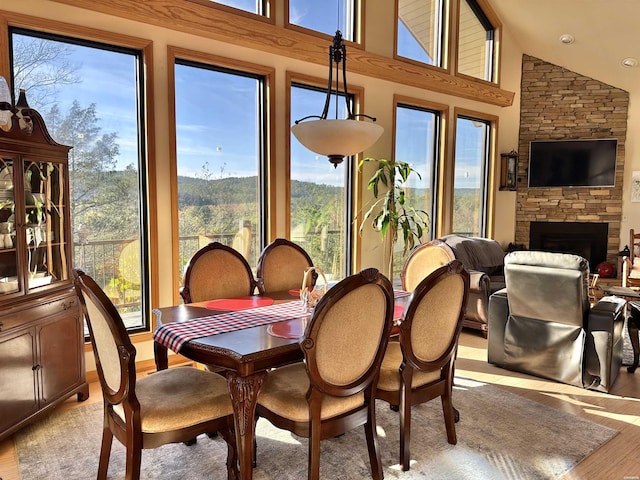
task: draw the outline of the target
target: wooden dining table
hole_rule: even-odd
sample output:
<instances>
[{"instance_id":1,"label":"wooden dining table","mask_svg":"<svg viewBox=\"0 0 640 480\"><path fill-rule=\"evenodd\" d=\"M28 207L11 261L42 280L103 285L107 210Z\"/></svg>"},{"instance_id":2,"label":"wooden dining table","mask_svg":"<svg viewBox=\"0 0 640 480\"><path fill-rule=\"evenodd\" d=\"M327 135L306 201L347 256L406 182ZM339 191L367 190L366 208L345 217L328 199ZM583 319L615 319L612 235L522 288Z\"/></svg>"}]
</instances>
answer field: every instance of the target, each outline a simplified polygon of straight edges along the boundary
<instances>
[{"instance_id":1,"label":"wooden dining table","mask_svg":"<svg viewBox=\"0 0 640 480\"><path fill-rule=\"evenodd\" d=\"M295 290L285 292L269 293L268 297L261 296L226 299L160 308L154 310L157 325L154 334L154 353L157 370L168 368L168 347L191 360L219 369L226 377L234 411L234 420L239 462L240 478L244 480L251 479L254 462L253 442L255 431L255 408L260 389L266 378L269 369L301 361L305 358L299 345L299 339L310 316L305 310ZM188 335L182 338L179 333L168 340L166 332L188 324L196 328L208 325L218 319L232 328L235 320L242 326L238 329L209 334L206 328L195 337ZM405 292L397 292L395 316L400 317L409 294ZM266 323L254 326L243 324L243 318L250 313L256 318L263 314ZM282 303L292 303L286 306L289 317L270 316Z\"/></svg>"}]
</instances>

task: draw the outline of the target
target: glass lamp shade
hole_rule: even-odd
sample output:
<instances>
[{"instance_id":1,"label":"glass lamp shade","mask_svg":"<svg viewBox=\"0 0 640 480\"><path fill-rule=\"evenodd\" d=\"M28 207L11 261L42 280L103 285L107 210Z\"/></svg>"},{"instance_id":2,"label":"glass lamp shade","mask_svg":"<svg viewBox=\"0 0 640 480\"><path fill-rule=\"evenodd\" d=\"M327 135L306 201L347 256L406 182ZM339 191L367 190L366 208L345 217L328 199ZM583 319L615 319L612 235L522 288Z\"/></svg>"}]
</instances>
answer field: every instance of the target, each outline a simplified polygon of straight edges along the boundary
<instances>
[{"instance_id":1,"label":"glass lamp shade","mask_svg":"<svg viewBox=\"0 0 640 480\"><path fill-rule=\"evenodd\" d=\"M341 162L343 157L357 154L371 146L379 139L383 132L384 128L375 123L348 119L322 119L301 122L291 127L292 132L301 144L310 150L318 154L328 156L330 161L336 165Z\"/></svg>"}]
</instances>

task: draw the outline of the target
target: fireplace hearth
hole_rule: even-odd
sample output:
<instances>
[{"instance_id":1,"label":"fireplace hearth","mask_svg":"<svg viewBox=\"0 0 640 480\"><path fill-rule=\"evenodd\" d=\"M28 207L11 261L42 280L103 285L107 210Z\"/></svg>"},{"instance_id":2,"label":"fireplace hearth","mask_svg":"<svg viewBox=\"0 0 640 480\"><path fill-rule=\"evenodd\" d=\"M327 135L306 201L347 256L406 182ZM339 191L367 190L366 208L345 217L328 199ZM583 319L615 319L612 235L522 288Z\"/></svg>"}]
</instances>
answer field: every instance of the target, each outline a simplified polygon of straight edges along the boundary
<instances>
[{"instance_id":1,"label":"fireplace hearth","mask_svg":"<svg viewBox=\"0 0 640 480\"><path fill-rule=\"evenodd\" d=\"M529 249L534 250L577 254L589 260L591 271L595 271L596 266L601 262L605 261L607 257L608 223L556 222L530 222L530 236Z\"/></svg>"}]
</instances>

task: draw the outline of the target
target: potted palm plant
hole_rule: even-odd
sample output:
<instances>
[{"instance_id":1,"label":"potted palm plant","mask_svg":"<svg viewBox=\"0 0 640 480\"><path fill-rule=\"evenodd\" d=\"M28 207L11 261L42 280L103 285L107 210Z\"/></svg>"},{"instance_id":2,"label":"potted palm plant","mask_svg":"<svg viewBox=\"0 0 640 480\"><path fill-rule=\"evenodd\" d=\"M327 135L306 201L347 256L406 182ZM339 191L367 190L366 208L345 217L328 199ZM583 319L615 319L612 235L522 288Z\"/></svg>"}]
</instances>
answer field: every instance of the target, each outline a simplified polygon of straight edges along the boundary
<instances>
[{"instance_id":1,"label":"potted palm plant","mask_svg":"<svg viewBox=\"0 0 640 480\"><path fill-rule=\"evenodd\" d=\"M372 191L374 198L369 207L362 215L360 233L370 218L373 229L379 231L383 239L390 236L387 246L389 254L389 277L393 278L394 247L400 235L403 240L403 255L422 242L423 235L428 232L428 212L412 206L406 190L409 177L414 174L421 179L421 175L406 162L382 159L366 158L359 161L359 169L366 163L377 162L377 168L368 182L367 189Z\"/></svg>"}]
</instances>

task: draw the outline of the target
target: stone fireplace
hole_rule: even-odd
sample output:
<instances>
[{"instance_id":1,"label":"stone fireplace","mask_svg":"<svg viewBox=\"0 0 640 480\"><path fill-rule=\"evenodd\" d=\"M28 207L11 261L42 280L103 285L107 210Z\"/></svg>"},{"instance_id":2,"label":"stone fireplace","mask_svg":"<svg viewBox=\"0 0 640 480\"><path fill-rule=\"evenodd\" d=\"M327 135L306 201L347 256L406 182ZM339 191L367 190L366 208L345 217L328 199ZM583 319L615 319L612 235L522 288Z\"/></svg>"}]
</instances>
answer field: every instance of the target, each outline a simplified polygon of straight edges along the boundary
<instances>
[{"instance_id":1,"label":"stone fireplace","mask_svg":"<svg viewBox=\"0 0 640 480\"><path fill-rule=\"evenodd\" d=\"M608 223L558 222L531 222L529 246L532 250L577 254L589 260L591 271L595 271L597 265L607 259L608 231Z\"/></svg>"},{"instance_id":2,"label":"stone fireplace","mask_svg":"<svg viewBox=\"0 0 640 480\"><path fill-rule=\"evenodd\" d=\"M605 259L616 266L620 243L622 207L622 193L629 98L628 92L534 57L523 55L522 68L520 124L519 132L515 242L532 249L577 253L589 260L591 269ZM615 186L609 187L566 187L528 188L529 149L531 140L600 139L617 139Z\"/></svg>"}]
</instances>

